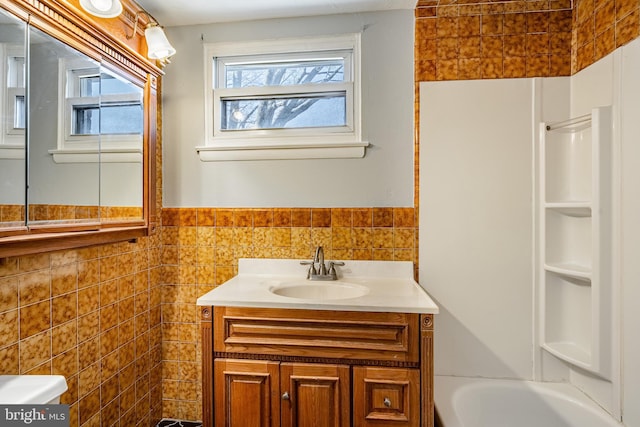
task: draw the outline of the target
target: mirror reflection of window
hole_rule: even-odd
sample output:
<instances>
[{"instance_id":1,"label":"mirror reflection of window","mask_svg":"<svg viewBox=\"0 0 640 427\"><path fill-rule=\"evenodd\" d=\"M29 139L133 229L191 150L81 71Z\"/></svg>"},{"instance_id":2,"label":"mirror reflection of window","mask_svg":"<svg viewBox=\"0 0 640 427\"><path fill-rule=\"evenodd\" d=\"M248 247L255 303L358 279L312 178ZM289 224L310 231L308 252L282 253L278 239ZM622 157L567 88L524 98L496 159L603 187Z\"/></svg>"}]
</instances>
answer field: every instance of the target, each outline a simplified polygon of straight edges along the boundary
<instances>
[{"instance_id":1,"label":"mirror reflection of window","mask_svg":"<svg viewBox=\"0 0 640 427\"><path fill-rule=\"evenodd\" d=\"M25 81L25 50L26 24L0 9L0 162L0 229L15 227L23 227L25 223L25 192L26 178L25 147Z\"/></svg>"},{"instance_id":2,"label":"mirror reflection of window","mask_svg":"<svg viewBox=\"0 0 640 427\"><path fill-rule=\"evenodd\" d=\"M100 162L141 162L143 129L143 89L104 68L86 61L70 61L60 60L60 85L65 95L60 107L65 113L59 117L62 121L59 126L66 131L59 136L58 152L71 152L76 149L86 152L100 153L111 152L110 156L101 156Z\"/></svg>"},{"instance_id":3,"label":"mirror reflection of window","mask_svg":"<svg viewBox=\"0 0 640 427\"><path fill-rule=\"evenodd\" d=\"M12 125L7 131L11 134L19 134L23 136L26 122L25 97L25 63L24 54L20 52L20 47L12 47L6 61L8 70L7 74L8 80L7 84L8 90L8 103L12 107L8 114L13 118Z\"/></svg>"},{"instance_id":4,"label":"mirror reflection of window","mask_svg":"<svg viewBox=\"0 0 640 427\"><path fill-rule=\"evenodd\" d=\"M28 112L27 121L28 165L28 224L32 226L46 224L87 224L99 222L100 199L99 195L100 183L99 155L93 152L91 162L63 164L55 161L52 151L58 148L60 136L65 134L65 129L59 125L64 112L60 105L64 106L65 88L60 83L64 78L65 71L60 64L81 63L88 67L99 68L100 64L83 53L67 45L36 28L30 27L29 55L27 59Z\"/></svg>"},{"instance_id":5,"label":"mirror reflection of window","mask_svg":"<svg viewBox=\"0 0 640 427\"><path fill-rule=\"evenodd\" d=\"M100 133L100 108L99 104L100 90L100 75L98 69L93 73L88 75L76 76L77 72L73 69L71 72L71 78L78 79L79 93L77 96L81 99L85 99L89 102L85 103L78 102L74 104L72 108L72 135L95 135Z\"/></svg>"},{"instance_id":6,"label":"mirror reflection of window","mask_svg":"<svg viewBox=\"0 0 640 427\"><path fill-rule=\"evenodd\" d=\"M68 74L68 85L72 90L69 96L74 99L71 116L72 124L72 135L138 135L142 135L143 113L141 93L140 88L105 72L100 73L98 69L93 70L70 70Z\"/></svg>"},{"instance_id":7,"label":"mirror reflection of window","mask_svg":"<svg viewBox=\"0 0 640 427\"><path fill-rule=\"evenodd\" d=\"M3 105L5 109L3 124L4 128L2 137L4 145L17 146L24 147L24 134L26 121L25 98L25 76L26 72L23 46L14 44L3 44L0 48L3 59L3 80L7 83L3 88L3 97L5 101Z\"/></svg>"},{"instance_id":8,"label":"mirror reflection of window","mask_svg":"<svg viewBox=\"0 0 640 427\"><path fill-rule=\"evenodd\" d=\"M18 113L14 115L13 126L13 130L24 130L26 125L25 102L25 95L15 96L14 109Z\"/></svg>"},{"instance_id":9,"label":"mirror reflection of window","mask_svg":"<svg viewBox=\"0 0 640 427\"><path fill-rule=\"evenodd\" d=\"M102 222L133 220L143 218L142 205L142 144L144 119L143 112L143 93L142 88L133 84L120 76L102 67L98 82L96 78L89 79L84 83L89 94L99 91L100 101L100 119L99 123L102 159L108 156L118 156L121 161L101 161L101 202L104 207L101 218ZM127 153L116 153L120 151L130 150L128 159L124 157ZM132 182L141 183L135 187L131 185ZM125 193L122 188L129 188Z\"/></svg>"}]
</instances>

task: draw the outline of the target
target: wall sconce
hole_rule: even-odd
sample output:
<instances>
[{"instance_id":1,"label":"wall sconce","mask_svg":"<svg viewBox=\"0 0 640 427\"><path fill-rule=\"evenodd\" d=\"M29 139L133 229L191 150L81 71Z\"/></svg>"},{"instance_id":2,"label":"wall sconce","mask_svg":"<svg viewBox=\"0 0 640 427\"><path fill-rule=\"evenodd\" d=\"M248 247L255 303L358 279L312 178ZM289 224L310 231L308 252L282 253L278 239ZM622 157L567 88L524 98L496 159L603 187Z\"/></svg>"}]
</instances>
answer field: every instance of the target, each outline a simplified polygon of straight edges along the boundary
<instances>
[{"instance_id":1,"label":"wall sconce","mask_svg":"<svg viewBox=\"0 0 640 427\"><path fill-rule=\"evenodd\" d=\"M136 34L140 15L143 14L147 16L149 22L144 30L144 34L146 41L148 50L147 53L148 58L155 59L163 61L177 52L168 40L164 31L155 20L152 19L149 14L143 11L138 11L135 16L135 22L133 31L131 36L127 36L127 39L131 39Z\"/></svg>"},{"instance_id":2,"label":"wall sconce","mask_svg":"<svg viewBox=\"0 0 640 427\"><path fill-rule=\"evenodd\" d=\"M118 16L122 12L123 8L120 0L80 0L80 4L83 9L87 12L95 16L103 18L112 18Z\"/></svg>"}]
</instances>

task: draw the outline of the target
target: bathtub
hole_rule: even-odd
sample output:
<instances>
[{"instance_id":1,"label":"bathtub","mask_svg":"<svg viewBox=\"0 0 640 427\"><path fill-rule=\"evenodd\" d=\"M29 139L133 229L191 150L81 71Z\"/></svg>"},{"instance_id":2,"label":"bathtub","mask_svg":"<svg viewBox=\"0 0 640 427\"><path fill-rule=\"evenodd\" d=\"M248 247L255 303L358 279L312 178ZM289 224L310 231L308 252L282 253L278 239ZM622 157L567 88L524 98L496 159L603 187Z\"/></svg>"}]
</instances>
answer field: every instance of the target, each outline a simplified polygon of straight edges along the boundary
<instances>
[{"instance_id":1,"label":"bathtub","mask_svg":"<svg viewBox=\"0 0 640 427\"><path fill-rule=\"evenodd\" d=\"M445 427L622 427L610 415L573 386L562 383L545 383L526 381L436 376L434 380L434 395L436 410L436 426Z\"/></svg>"}]
</instances>

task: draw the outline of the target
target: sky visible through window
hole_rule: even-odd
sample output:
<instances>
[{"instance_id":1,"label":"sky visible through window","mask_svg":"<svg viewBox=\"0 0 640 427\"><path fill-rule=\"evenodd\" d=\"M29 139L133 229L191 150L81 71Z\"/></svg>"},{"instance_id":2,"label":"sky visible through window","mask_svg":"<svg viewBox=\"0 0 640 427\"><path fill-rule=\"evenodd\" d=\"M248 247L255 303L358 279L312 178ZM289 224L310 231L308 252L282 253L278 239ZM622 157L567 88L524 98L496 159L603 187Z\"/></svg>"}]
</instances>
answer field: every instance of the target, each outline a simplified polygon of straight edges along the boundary
<instances>
[{"instance_id":1,"label":"sky visible through window","mask_svg":"<svg viewBox=\"0 0 640 427\"><path fill-rule=\"evenodd\" d=\"M135 101L118 101L116 97L108 95L139 93L140 89L135 86L107 74L84 77L80 81L80 97L101 97L105 99L98 105L79 105L74 108L75 121L74 126L74 133L87 135L104 134L142 134L143 112L141 100Z\"/></svg>"},{"instance_id":2,"label":"sky visible through window","mask_svg":"<svg viewBox=\"0 0 640 427\"><path fill-rule=\"evenodd\" d=\"M346 91L328 92L320 90L314 92L309 86L344 82L345 78L344 72L345 66L343 58L331 58L294 61L230 63L224 66L224 87L239 89L261 87L273 87L273 94L239 97L230 97L222 100L222 130L275 129L344 126L346 122ZM278 94L277 87L291 87L300 86L299 94L288 90Z\"/></svg>"}]
</instances>

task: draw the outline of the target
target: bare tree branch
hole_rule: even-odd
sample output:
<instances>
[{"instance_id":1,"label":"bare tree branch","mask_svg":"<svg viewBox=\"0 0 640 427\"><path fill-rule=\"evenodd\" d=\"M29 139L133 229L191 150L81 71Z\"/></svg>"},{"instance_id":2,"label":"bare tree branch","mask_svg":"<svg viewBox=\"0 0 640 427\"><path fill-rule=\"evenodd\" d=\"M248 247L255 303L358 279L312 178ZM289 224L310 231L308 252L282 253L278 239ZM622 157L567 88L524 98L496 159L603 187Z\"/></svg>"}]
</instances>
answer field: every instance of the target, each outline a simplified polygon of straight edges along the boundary
<instances>
[{"instance_id":1,"label":"bare tree branch","mask_svg":"<svg viewBox=\"0 0 640 427\"><path fill-rule=\"evenodd\" d=\"M344 66L340 65L336 67L329 65L305 66L294 65L290 66L282 65L282 66L253 69L238 70L233 72L233 87L245 87L253 85L281 86L286 85L303 85L313 83L331 82L338 75L344 72ZM248 101L243 104L239 102L234 108L243 113L245 119L233 123L233 129L246 129L255 126L266 129L281 128L316 104L321 98L277 98L275 99L259 100L255 102ZM240 105L245 105L241 109Z\"/></svg>"}]
</instances>

